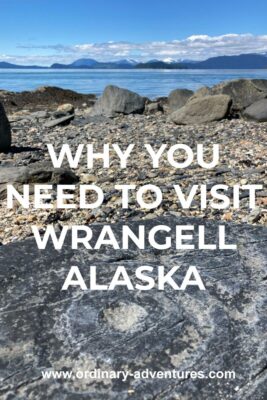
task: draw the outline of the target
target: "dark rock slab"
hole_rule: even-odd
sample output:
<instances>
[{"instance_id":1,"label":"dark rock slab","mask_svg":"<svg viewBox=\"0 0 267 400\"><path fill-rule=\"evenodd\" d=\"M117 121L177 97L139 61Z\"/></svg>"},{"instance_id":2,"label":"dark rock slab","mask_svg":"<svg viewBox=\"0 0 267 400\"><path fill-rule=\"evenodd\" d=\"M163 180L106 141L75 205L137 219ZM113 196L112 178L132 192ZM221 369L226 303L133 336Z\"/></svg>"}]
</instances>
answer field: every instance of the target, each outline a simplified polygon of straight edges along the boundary
<instances>
[{"instance_id":1,"label":"dark rock slab","mask_svg":"<svg viewBox=\"0 0 267 400\"><path fill-rule=\"evenodd\" d=\"M58 118L53 119L46 122L45 122L43 126L47 128L52 128L61 125L66 125L70 123L75 117L75 114L70 114L72 115L68 115L62 116Z\"/></svg>"},{"instance_id":2,"label":"dark rock slab","mask_svg":"<svg viewBox=\"0 0 267 400\"><path fill-rule=\"evenodd\" d=\"M6 115L3 105L0 102L0 152L6 152L10 149L11 145L11 131L10 124Z\"/></svg>"},{"instance_id":3,"label":"dark rock slab","mask_svg":"<svg viewBox=\"0 0 267 400\"><path fill-rule=\"evenodd\" d=\"M38 250L33 239L0 247L1 301L0 320L0 353L1 399L36 400L114 399L209 400L263 400L267 396L266 373L266 312L263 307L266 302L267 228L240 225L227 225L228 240L238 244L238 251L208 251L191 250L186 252L173 249L159 252L150 248L140 252L133 246L127 251L112 251L108 248L100 252L85 250L70 250L70 237L61 251L55 251L50 244L46 250ZM78 265L82 274L86 276L89 265L97 265L102 283L108 281L118 265L124 265L133 277L135 267L142 265L197 266L208 290L202 291L192 288L182 292L172 290L130 291L121 288L114 291L82 292L79 288L62 293L61 288L70 265ZM91 370L95 368L106 370L183 370L210 371L225 370L236 371L236 380L198 379L129 379L125 382L118 380L78 380L42 379L41 371L52 369L59 370ZM206 224L207 241L213 241L217 230L217 223L194 219L176 219L172 216L143 222L148 229L157 224L166 224L173 228L178 224ZM118 224L114 228L115 234L119 235L122 227ZM102 226L96 224L93 231L97 234ZM138 223L133 221L132 228Z\"/></svg>"}]
</instances>

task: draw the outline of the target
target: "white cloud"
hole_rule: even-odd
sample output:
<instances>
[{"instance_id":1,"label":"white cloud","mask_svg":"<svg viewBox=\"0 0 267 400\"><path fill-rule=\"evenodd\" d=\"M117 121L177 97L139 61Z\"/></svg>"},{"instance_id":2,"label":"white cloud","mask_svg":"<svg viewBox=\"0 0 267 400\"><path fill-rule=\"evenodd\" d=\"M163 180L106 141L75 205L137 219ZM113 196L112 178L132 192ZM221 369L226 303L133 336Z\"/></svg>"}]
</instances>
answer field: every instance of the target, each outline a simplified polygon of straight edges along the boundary
<instances>
[{"instance_id":1,"label":"white cloud","mask_svg":"<svg viewBox=\"0 0 267 400\"><path fill-rule=\"evenodd\" d=\"M122 41L118 42L110 41L102 43L84 43L67 46L59 44L51 45L17 46L25 51L25 56L7 55L0 58L14 62L18 62L26 64L37 63L48 65L54 62L62 62L68 63L80 58L94 58L100 61L114 60L127 57L134 58L143 61L156 58L161 59L167 58L201 60L220 55L232 55L248 53L267 53L267 35L237 34L231 33L219 36L197 35L193 35L183 40L159 41L136 43Z\"/></svg>"}]
</instances>

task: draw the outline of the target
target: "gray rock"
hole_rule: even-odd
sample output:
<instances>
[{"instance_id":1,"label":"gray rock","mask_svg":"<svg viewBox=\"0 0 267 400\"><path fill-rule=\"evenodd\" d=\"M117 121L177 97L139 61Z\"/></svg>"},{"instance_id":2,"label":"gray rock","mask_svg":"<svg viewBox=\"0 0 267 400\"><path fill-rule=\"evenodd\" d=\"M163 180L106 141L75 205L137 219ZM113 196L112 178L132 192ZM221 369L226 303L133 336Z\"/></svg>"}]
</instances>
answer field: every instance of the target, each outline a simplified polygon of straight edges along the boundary
<instances>
[{"instance_id":1,"label":"gray rock","mask_svg":"<svg viewBox=\"0 0 267 400\"><path fill-rule=\"evenodd\" d=\"M52 128L59 125L65 125L69 123L74 119L75 115L73 113L72 115L68 115L58 118L51 120L48 121L44 123L44 127L48 128Z\"/></svg>"},{"instance_id":2,"label":"gray rock","mask_svg":"<svg viewBox=\"0 0 267 400\"><path fill-rule=\"evenodd\" d=\"M255 208L249 215L248 214L247 221L252 224L258 222L260 219L262 215L262 211L259 207Z\"/></svg>"},{"instance_id":3,"label":"gray rock","mask_svg":"<svg viewBox=\"0 0 267 400\"><path fill-rule=\"evenodd\" d=\"M92 110L92 115L104 115L109 117L113 117L119 114L126 114L143 113L145 108L146 98L142 97L136 93L131 91L114 86L111 85L106 87L102 95L95 105Z\"/></svg>"},{"instance_id":4,"label":"gray rock","mask_svg":"<svg viewBox=\"0 0 267 400\"><path fill-rule=\"evenodd\" d=\"M24 184L48 183L55 184L68 184L77 183L80 179L69 169L64 167L55 169L51 163L47 162L37 162L24 167L0 167L0 200L6 198L6 184L13 184L18 190Z\"/></svg>"},{"instance_id":5,"label":"gray rock","mask_svg":"<svg viewBox=\"0 0 267 400\"><path fill-rule=\"evenodd\" d=\"M267 97L267 80L260 80L238 79L240 80L226 81L214 86L211 90L212 94L225 94L230 96L232 100L232 110L238 112L242 111L247 107L257 101Z\"/></svg>"},{"instance_id":6,"label":"gray rock","mask_svg":"<svg viewBox=\"0 0 267 400\"><path fill-rule=\"evenodd\" d=\"M73 105L74 104L66 103L64 104L63 104L59 106L58 105L57 112L60 113L67 114L71 115L75 113L75 109Z\"/></svg>"},{"instance_id":7,"label":"gray rock","mask_svg":"<svg viewBox=\"0 0 267 400\"><path fill-rule=\"evenodd\" d=\"M0 102L0 152L6 152L10 149L11 145L11 130L9 122L4 109L3 105Z\"/></svg>"},{"instance_id":8,"label":"gray rock","mask_svg":"<svg viewBox=\"0 0 267 400\"><path fill-rule=\"evenodd\" d=\"M163 109L159 102L150 102L152 103L147 103L145 107L145 113L148 114L154 114L158 112L162 112L163 110Z\"/></svg>"},{"instance_id":9,"label":"gray rock","mask_svg":"<svg viewBox=\"0 0 267 400\"><path fill-rule=\"evenodd\" d=\"M245 109L244 114L243 114L246 118L257 121L258 122L267 122L267 99L262 99L252 104L252 105Z\"/></svg>"},{"instance_id":10,"label":"gray rock","mask_svg":"<svg viewBox=\"0 0 267 400\"><path fill-rule=\"evenodd\" d=\"M172 91L171 91L168 97L168 104L170 111L171 112L175 111L181 108L186 104L189 99L194 93L193 91L186 89L177 89Z\"/></svg>"},{"instance_id":11,"label":"gray rock","mask_svg":"<svg viewBox=\"0 0 267 400\"><path fill-rule=\"evenodd\" d=\"M75 113L75 109L73 105L71 104L67 103L59 106L55 112L53 113L53 117L57 119L64 117L71 116L73 116Z\"/></svg>"},{"instance_id":12,"label":"gray rock","mask_svg":"<svg viewBox=\"0 0 267 400\"><path fill-rule=\"evenodd\" d=\"M237 243L238 250L211 251L196 250L178 251L174 248L159 252L148 247L144 252L132 247L126 251L70 249L70 235L62 251L54 250L50 242L45 250L39 251L33 239L0 247L1 287L0 295L1 373L1 399L34 400L127 400L131 399L184 400L264 400L267 396L266 373L266 313L264 304L266 300L267 228L228 224L227 229L227 241ZM192 288L182 292L168 288L164 291L129 291L119 287L113 291L82 291L78 289L60 291L70 265L78 265L83 276L88 280L88 267L96 264L101 282L108 282L118 265L124 265L135 283L134 270L139 265L156 266L160 264L169 268L174 265L197 265L205 284L206 292ZM42 379L42 371L55 370L91 371L95 368L106 370L145 370L168 371L172 370L187 371L235 371L236 379L135 379L131 376L124 382L117 380L75 379ZM207 232L207 243L213 243L218 228L216 222L206 222L202 219L175 218L171 216L142 222L147 229L159 224L169 225L174 231L176 224L205 224ZM116 236L121 234L121 225L117 224L112 226ZM96 236L100 233L101 225L91 225ZM130 226L136 228L137 221Z\"/></svg>"},{"instance_id":13,"label":"gray rock","mask_svg":"<svg viewBox=\"0 0 267 400\"><path fill-rule=\"evenodd\" d=\"M196 98L188 102L185 106L178 110L174 112L170 115L170 119L177 124L181 125L194 124L201 124L220 120L227 117L229 110L231 102L231 98L226 95L215 95L213 96L207 96Z\"/></svg>"}]
</instances>

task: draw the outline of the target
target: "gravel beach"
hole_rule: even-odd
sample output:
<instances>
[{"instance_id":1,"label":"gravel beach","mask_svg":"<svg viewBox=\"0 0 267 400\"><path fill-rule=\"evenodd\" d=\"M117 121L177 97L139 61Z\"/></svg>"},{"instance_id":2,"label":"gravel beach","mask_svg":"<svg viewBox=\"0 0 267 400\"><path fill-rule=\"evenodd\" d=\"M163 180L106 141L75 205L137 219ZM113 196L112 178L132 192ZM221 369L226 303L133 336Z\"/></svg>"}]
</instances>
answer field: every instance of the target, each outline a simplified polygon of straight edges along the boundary
<instances>
[{"instance_id":1,"label":"gravel beach","mask_svg":"<svg viewBox=\"0 0 267 400\"><path fill-rule=\"evenodd\" d=\"M159 399L204 400L208 399L261 400L266 397L266 348L264 340L266 308L267 168L266 138L267 134L267 81L238 80L192 93L182 90L173 91L169 97L151 101L127 90L109 85L100 99L54 88L46 88L25 94L0 93L0 103L4 104L7 114L0 107L0 244L1 275L2 279L0 324L2 328L2 377L1 398L70 400L74 399ZM96 368L101 370L150 371L204 371L205 379L184 378L148 379L128 377L127 381L99 379L80 380L42 379L42 372L92 370ZM136 236L141 226L146 234L160 227L156 241L163 249L144 238L149 245L133 246L110 246L109 237L106 242L105 228L110 228L118 242L123 242L130 227ZM103 205L93 209L78 208L83 185L96 185L104 191ZM155 209L142 208L135 192L147 184L158 186L162 195L162 203ZM76 168L71 169L66 159L59 168L54 168L49 151L51 145L57 157L66 143L74 156L79 145L85 146ZM175 152L175 163L170 162L167 151L177 144L187 145L193 152L193 160L187 168L177 168L177 162L185 162L184 151ZM27 185L30 208L25 208L17 198L11 208L7 208L7 183L20 194ZM213 188L217 185L225 185L230 204L227 209L213 208ZM202 168L196 156L199 144L203 145L205 162L212 161L214 143L219 145L219 163L211 169ZM93 160L93 167L88 166L88 148L92 144L94 152L103 152L105 143L110 145L109 168L104 168L103 159ZM79 270L86 282L82 287L62 289L69 269ZM250 193L247 189L239 193L239 206L233 203L236 185L261 185L256 194L255 207L249 208ZM50 185L45 203L51 209L33 208L37 184ZM66 192L74 198L65 199L64 206L78 204L77 208L60 209L56 207L59 185L74 185ZM137 270L149 265L149 276L153 278L151 289L141 292ZM188 270L198 270L204 286L188 287L182 286ZM129 208L122 208L121 191L114 187L121 184L136 185L129 198ZM147 149L149 143L155 152L165 143L166 149L159 161L159 168L153 168ZM118 154L114 150L114 143L124 152L131 143L134 147L127 162L127 168L121 169ZM187 200L194 184L198 186L189 208L181 207L174 185L178 186ZM123 268L130 281L130 286L112 288L113 277ZM209 371L233 371L235 379L207 380ZM175 267L177 284L160 286L162 270L172 275ZM61 247L44 241L48 228L64 241ZM145 205L154 200L153 193L148 191L142 196ZM94 290L90 279L96 275L102 290ZM184 241L191 236L189 248L179 247L179 240ZM74 245L72 231L81 228L80 234ZM187 237L180 234L176 227L191 231ZM42 238L44 245L36 247L36 238ZM94 196L89 192L86 201L95 202ZM202 196L207 200L207 208L201 207ZM93 245L99 241L105 243L101 248ZM168 237L171 241L170 246L164 246ZM205 185L204 197L200 185ZM213 245L216 241L226 247Z\"/></svg>"},{"instance_id":2,"label":"gravel beach","mask_svg":"<svg viewBox=\"0 0 267 400\"><path fill-rule=\"evenodd\" d=\"M249 211L246 195L241 201L240 209L214 210L200 210L197 204L188 210L180 209L171 185L177 184L189 189L192 184L225 184L231 186L238 184L261 184L266 189L267 180L266 148L267 124L248 121L241 119L225 120L208 124L179 126L170 121L167 115L159 111L151 115L120 115L114 118L91 115L91 108L85 103L75 110L75 119L67 126L46 127L46 122L53 111L49 110L37 111L23 109L8 115L12 128L13 144L10 153L0 155L1 167L31 167L43 162L51 163L46 144L52 143L57 152L67 142L74 151L79 144L93 143L95 148L101 150L104 143L118 143L124 150L130 142L135 144L135 150L131 157L129 167L123 170L119 168L118 160L113 153L110 169L104 169L101 161L91 170L87 169L85 159L74 172L81 184L97 184L105 191L105 202L101 208L93 210L44 210L24 209L20 206L11 210L6 210L6 201L3 193L0 214L1 221L0 240L3 244L16 240L20 240L31 235L30 224L38 225L41 229L51 223L59 225L86 224L96 222L112 223L129 219L148 219L168 213L178 216L191 216L239 223L267 225L267 193L265 189L257 194L257 210ZM170 166L165 158L159 169L148 169L147 154L144 148L145 143L153 144L157 149L163 142L169 146L179 143L186 144L195 150L197 143L202 143L209 153L213 143L220 144L220 163L215 169L205 170L194 163L183 171ZM162 188L164 195L162 205L154 210L141 210L133 197L130 201L130 209L122 210L118 191L114 190L114 185L126 183L136 185L155 184Z\"/></svg>"}]
</instances>

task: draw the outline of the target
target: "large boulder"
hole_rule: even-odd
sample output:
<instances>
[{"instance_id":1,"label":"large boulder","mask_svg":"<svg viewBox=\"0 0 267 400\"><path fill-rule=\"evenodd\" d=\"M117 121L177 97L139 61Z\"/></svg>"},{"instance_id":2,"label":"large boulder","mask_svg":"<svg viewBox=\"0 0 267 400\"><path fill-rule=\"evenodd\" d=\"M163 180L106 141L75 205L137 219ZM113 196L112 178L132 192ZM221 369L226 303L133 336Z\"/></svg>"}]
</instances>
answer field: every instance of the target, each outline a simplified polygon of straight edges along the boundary
<instances>
[{"instance_id":1,"label":"large boulder","mask_svg":"<svg viewBox=\"0 0 267 400\"><path fill-rule=\"evenodd\" d=\"M267 122L267 99L263 99L254 103L247 108L246 109L243 114L246 118L257 121L258 122Z\"/></svg>"},{"instance_id":2,"label":"large boulder","mask_svg":"<svg viewBox=\"0 0 267 400\"><path fill-rule=\"evenodd\" d=\"M146 102L146 98L143 97L134 92L111 85L108 85L105 89L102 95L95 105L92 111L92 114L97 115L104 115L109 117L113 117L119 114L126 114L143 113L145 106Z\"/></svg>"},{"instance_id":3,"label":"large boulder","mask_svg":"<svg viewBox=\"0 0 267 400\"><path fill-rule=\"evenodd\" d=\"M196 124L201 124L221 120L227 116L231 103L231 98L226 95L215 95L213 96L208 96L196 98L188 102L185 106L178 110L172 113L170 117L172 121L179 125Z\"/></svg>"},{"instance_id":4,"label":"large boulder","mask_svg":"<svg viewBox=\"0 0 267 400\"><path fill-rule=\"evenodd\" d=\"M1 284L0 299L0 310L1 360L0 367L2 400L86 400L136 400L140 399L175 400L258 400L267 398L266 372L266 308L267 227L227 224L227 243L236 243L238 250L216 250L211 252L197 249L198 237L194 234L196 249L177 251L174 243L171 249L160 251L150 247L142 251L132 244L129 250L113 250L109 245L100 251L81 248L74 251L71 247L71 231L61 251L54 249L50 240L45 250L38 250L34 237L0 247ZM62 286L71 265L77 265L87 284L89 283L89 266L95 265L97 269L97 281L101 284L109 283L118 265L124 265L135 284L140 283L133 273L138 266L147 265L151 266L164 265L167 273L175 265L181 265L182 276L188 265L197 266L206 287L206 292L192 287L182 291L176 291L167 284L164 291L155 288L145 291L127 290L123 287L108 291L82 291L79 287L61 291ZM218 221L169 217L143 221L146 233L157 225L168 225L174 233L177 225L204 225L207 233L206 243L214 243L218 230ZM79 373L86 371L93 373L95 369L109 372L122 370L130 372L126 382L121 379L94 376L77 379L43 379L41 374L56 371ZM182 374L191 371L204 371L204 379L171 376L167 379L155 378L149 374L157 371L169 373L174 370ZM213 379L206 377L210 371L234 371L237 378ZM102 228L101 224L92 224L93 238L97 238ZM112 228L116 237L121 238L121 224L113 224ZM167 233L162 231L158 233L158 243L165 243ZM133 376L133 372L149 370L146 378ZM138 232L139 221L130 224L132 230ZM157 280L156 269L148 275ZM179 276L173 278L180 284Z\"/></svg>"},{"instance_id":5,"label":"large boulder","mask_svg":"<svg viewBox=\"0 0 267 400\"><path fill-rule=\"evenodd\" d=\"M168 97L168 104L170 112L176 111L177 110L181 108L186 104L189 99L194 93L193 91L186 89L176 89L172 91L171 91Z\"/></svg>"},{"instance_id":6,"label":"large boulder","mask_svg":"<svg viewBox=\"0 0 267 400\"><path fill-rule=\"evenodd\" d=\"M9 150L11 145L11 130L10 125L5 112L3 105L0 102L0 152L5 152Z\"/></svg>"},{"instance_id":7,"label":"large boulder","mask_svg":"<svg viewBox=\"0 0 267 400\"><path fill-rule=\"evenodd\" d=\"M20 190L24 184L30 184L32 188L34 184L48 183L51 184L72 184L76 183L80 180L70 169L65 167L57 168L53 167L52 163L44 161L46 162L39 162L31 164L27 166L13 167L0 167L0 200L6 199L6 184L12 184L18 190Z\"/></svg>"},{"instance_id":8,"label":"large boulder","mask_svg":"<svg viewBox=\"0 0 267 400\"><path fill-rule=\"evenodd\" d=\"M267 80L253 79L254 80L242 79L237 80L229 81L220 83L214 86L211 90L211 94L222 94L229 95L232 100L232 108L233 112L242 112L246 108L255 102L264 98L267 98Z\"/></svg>"}]
</instances>

